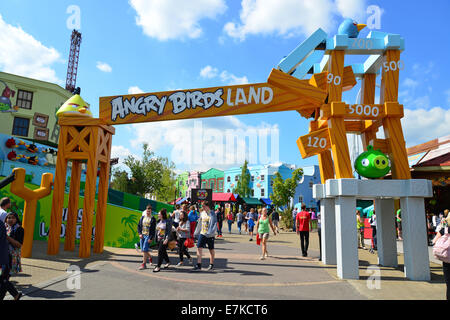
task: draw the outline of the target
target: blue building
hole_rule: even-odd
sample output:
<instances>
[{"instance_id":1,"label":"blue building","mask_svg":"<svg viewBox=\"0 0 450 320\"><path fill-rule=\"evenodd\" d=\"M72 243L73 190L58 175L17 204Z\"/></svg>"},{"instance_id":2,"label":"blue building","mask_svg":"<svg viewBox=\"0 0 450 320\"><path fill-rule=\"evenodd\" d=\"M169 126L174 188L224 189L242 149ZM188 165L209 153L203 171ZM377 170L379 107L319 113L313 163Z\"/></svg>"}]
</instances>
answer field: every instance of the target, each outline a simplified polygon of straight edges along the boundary
<instances>
[{"instance_id":1,"label":"blue building","mask_svg":"<svg viewBox=\"0 0 450 320\"><path fill-rule=\"evenodd\" d=\"M251 197L260 199L263 198L268 198L272 192L273 180L276 172L280 173L283 179L291 177L292 173L296 168L295 165L291 165L282 163L277 163L275 164L249 166L248 169L251 177L249 186L251 190ZM224 192L232 192L236 185L242 170L240 167L234 167L225 171L224 178Z\"/></svg>"},{"instance_id":2,"label":"blue building","mask_svg":"<svg viewBox=\"0 0 450 320\"><path fill-rule=\"evenodd\" d=\"M295 207L300 208L303 202L308 208L314 208L317 210L319 209L317 201L313 198L312 193L312 189L314 184L321 184L320 171L319 166L315 165L313 166L303 167L303 176L298 185L296 189L295 195L293 201Z\"/></svg>"}]
</instances>

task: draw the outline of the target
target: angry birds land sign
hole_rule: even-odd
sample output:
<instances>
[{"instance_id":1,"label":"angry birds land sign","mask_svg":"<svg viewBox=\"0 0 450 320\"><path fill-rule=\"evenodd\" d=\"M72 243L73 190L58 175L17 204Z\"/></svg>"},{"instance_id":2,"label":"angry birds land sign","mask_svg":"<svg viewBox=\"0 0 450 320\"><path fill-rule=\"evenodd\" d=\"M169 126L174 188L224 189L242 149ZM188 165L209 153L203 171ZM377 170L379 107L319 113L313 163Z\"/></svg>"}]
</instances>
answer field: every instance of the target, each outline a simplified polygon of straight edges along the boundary
<instances>
[{"instance_id":1,"label":"angry birds land sign","mask_svg":"<svg viewBox=\"0 0 450 320\"><path fill-rule=\"evenodd\" d=\"M367 151L360 154L355 161L354 166L355 170L360 176L372 179L380 178L386 175L391 169L389 160L387 156L379 150L374 150L370 144Z\"/></svg>"}]
</instances>

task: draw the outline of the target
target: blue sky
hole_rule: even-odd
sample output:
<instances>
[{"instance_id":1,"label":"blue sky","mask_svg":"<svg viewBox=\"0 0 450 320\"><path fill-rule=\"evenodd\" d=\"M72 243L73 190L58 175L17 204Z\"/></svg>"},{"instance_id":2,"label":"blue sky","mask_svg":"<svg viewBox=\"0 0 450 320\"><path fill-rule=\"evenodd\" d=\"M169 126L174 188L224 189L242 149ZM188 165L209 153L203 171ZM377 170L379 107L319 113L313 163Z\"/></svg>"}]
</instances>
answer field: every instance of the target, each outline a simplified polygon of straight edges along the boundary
<instances>
[{"instance_id":1,"label":"blue sky","mask_svg":"<svg viewBox=\"0 0 450 320\"><path fill-rule=\"evenodd\" d=\"M132 92L154 92L170 90L211 87L233 84L266 82L272 68L320 26L332 37L345 16L365 23L369 15L366 11L371 4L381 8L381 31L399 34L406 39L406 48L401 57L406 67L400 74L399 100L405 107L404 130L407 146L415 145L450 133L450 93L448 53L450 49L448 39L450 2L446 0L431 1L301 0L249 0L237 1L215 0L167 1L141 0L119 1L8 0L0 2L0 70L58 83L64 86L71 30L67 27L67 21L73 21L73 12L67 14L67 9L73 4L80 9L82 39L77 85L81 87L83 98L90 103L95 115L98 116L98 99L102 96L120 95ZM116 134L113 139L113 155L122 159L128 154L141 155L141 143L148 142L156 154L168 157L176 162L178 170L192 169L223 168L240 165L240 163L185 163L187 150L199 152L194 146L195 134L186 140L186 133L192 133L194 120L116 126ZM296 145L297 138L307 133L309 121L292 111L287 112L206 119L200 120L205 132L223 132L227 129L239 130L267 128L279 133L279 161L304 166L317 164L317 156L302 160ZM346 101L354 103L357 89L344 95ZM215 143L203 137L205 149ZM366 28L359 37L365 37L370 30Z\"/></svg>"}]
</instances>

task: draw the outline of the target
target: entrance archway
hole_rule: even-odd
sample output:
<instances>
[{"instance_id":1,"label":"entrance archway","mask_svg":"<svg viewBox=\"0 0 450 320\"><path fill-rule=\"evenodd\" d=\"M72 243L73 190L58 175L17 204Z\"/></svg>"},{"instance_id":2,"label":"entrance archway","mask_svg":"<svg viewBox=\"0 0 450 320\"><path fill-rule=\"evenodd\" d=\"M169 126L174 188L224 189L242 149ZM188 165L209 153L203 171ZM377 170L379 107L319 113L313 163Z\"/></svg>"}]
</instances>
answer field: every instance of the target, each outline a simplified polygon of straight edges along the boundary
<instances>
[{"instance_id":1,"label":"entrance archway","mask_svg":"<svg viewBox=\"0 0 450 320\"><path fill-rule=\"evenodd\" d=\"M356 133L361 135L364 149L370 144L390 156L393 180L411 180L402 126L400 120L403 116L403 106L398 103L399 74L402 64L400 54L404 47L404 39L397 35L372 31L366 39L351 39L346 35L337 35L329 39L323 30L319 29L280 62L277 69L272 69L267 82L263 83L102 97L99 101L99 119L74 118L60 118L61 131L54 189L51 226L49 235L48 254L57 254L59 246L59 227L61 220L62 201L67 161L72 159L75 164L69 196L69 217L75 212L79 190L79 161L88 160L88 166L79 257L89 257L92 232L92 220L95 196L95 182L97 163L101 163L94 252L101 252L103 248L102 238L106 204L107 178L114 125L149 122L295 110L303 117L310 118L309 133L299 138L297 144L303 158L318 155L322 186L329 180L353 179L353 175L346 133ZM349 274L342 258L346 256L352 256L351 264L355 262L355 248L350 231L348 238L343 238L337 251L341 259L336 259L341 263L342 277L357 277L353 267ZM342 101L342 92L353 88L357 84L356 77L361 78L361 103L350 105ZM344 66L345 55L370 55L364 64ZM352 226L356 223L354 217L348 218L336 203L336 215L343 218L339 223L345 222ZM341 198L349 195L335 193L339 203L345 203L345 209L354 212L355 204ZM381 68L381 89L378 103L376 103L375 83ZM411 219L410 234L421 233L421 229L413 224ZM377 139L376 134L382 125L386 139ZM72 237L66 238L67 248L72 248ZM405 210L412 209L411 201L406 200ZM415 197L428 196L419 192L411 195ZM325 199L329 196L324 190L320 196ZM423 273L417 272L412 277L423 277ZM335 215L333 206L327 214ZM420 212L420 208L412 210L416 215ZM342 235L342 223L337 231ZM309 79L304 79L308 73L312 74ZM378 180L380 185L386 180Z\"/></svg>"}]
</instances>

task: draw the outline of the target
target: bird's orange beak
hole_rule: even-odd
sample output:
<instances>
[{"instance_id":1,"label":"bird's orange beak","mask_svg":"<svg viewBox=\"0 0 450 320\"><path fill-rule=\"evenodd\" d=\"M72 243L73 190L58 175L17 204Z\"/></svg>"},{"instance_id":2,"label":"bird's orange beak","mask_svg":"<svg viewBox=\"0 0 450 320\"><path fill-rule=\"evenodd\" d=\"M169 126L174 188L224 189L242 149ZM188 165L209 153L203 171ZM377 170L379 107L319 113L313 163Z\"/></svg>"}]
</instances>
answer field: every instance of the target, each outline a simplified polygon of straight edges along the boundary
<instances>
[{"instance_id":1,"label":"bird's orange beak","mask_svg":"<svg viewBox=\"0 0 450 320\"><path fill-rule=\"evenodd\" d=\"M83 107L78 109L79 112L84 114L85 113L87 112L87 109Z\"/></svg>"},{"instance_id":2,"label":"bird's orange beak","mask_svg":"<svg viewBox=\"0 0 450 320\"><path fill-rule=\"evenodd\" d=\"M357 28L358 32L365 28L367 25L365 24L357 24Z\"/></svg>"}]
</instances>

